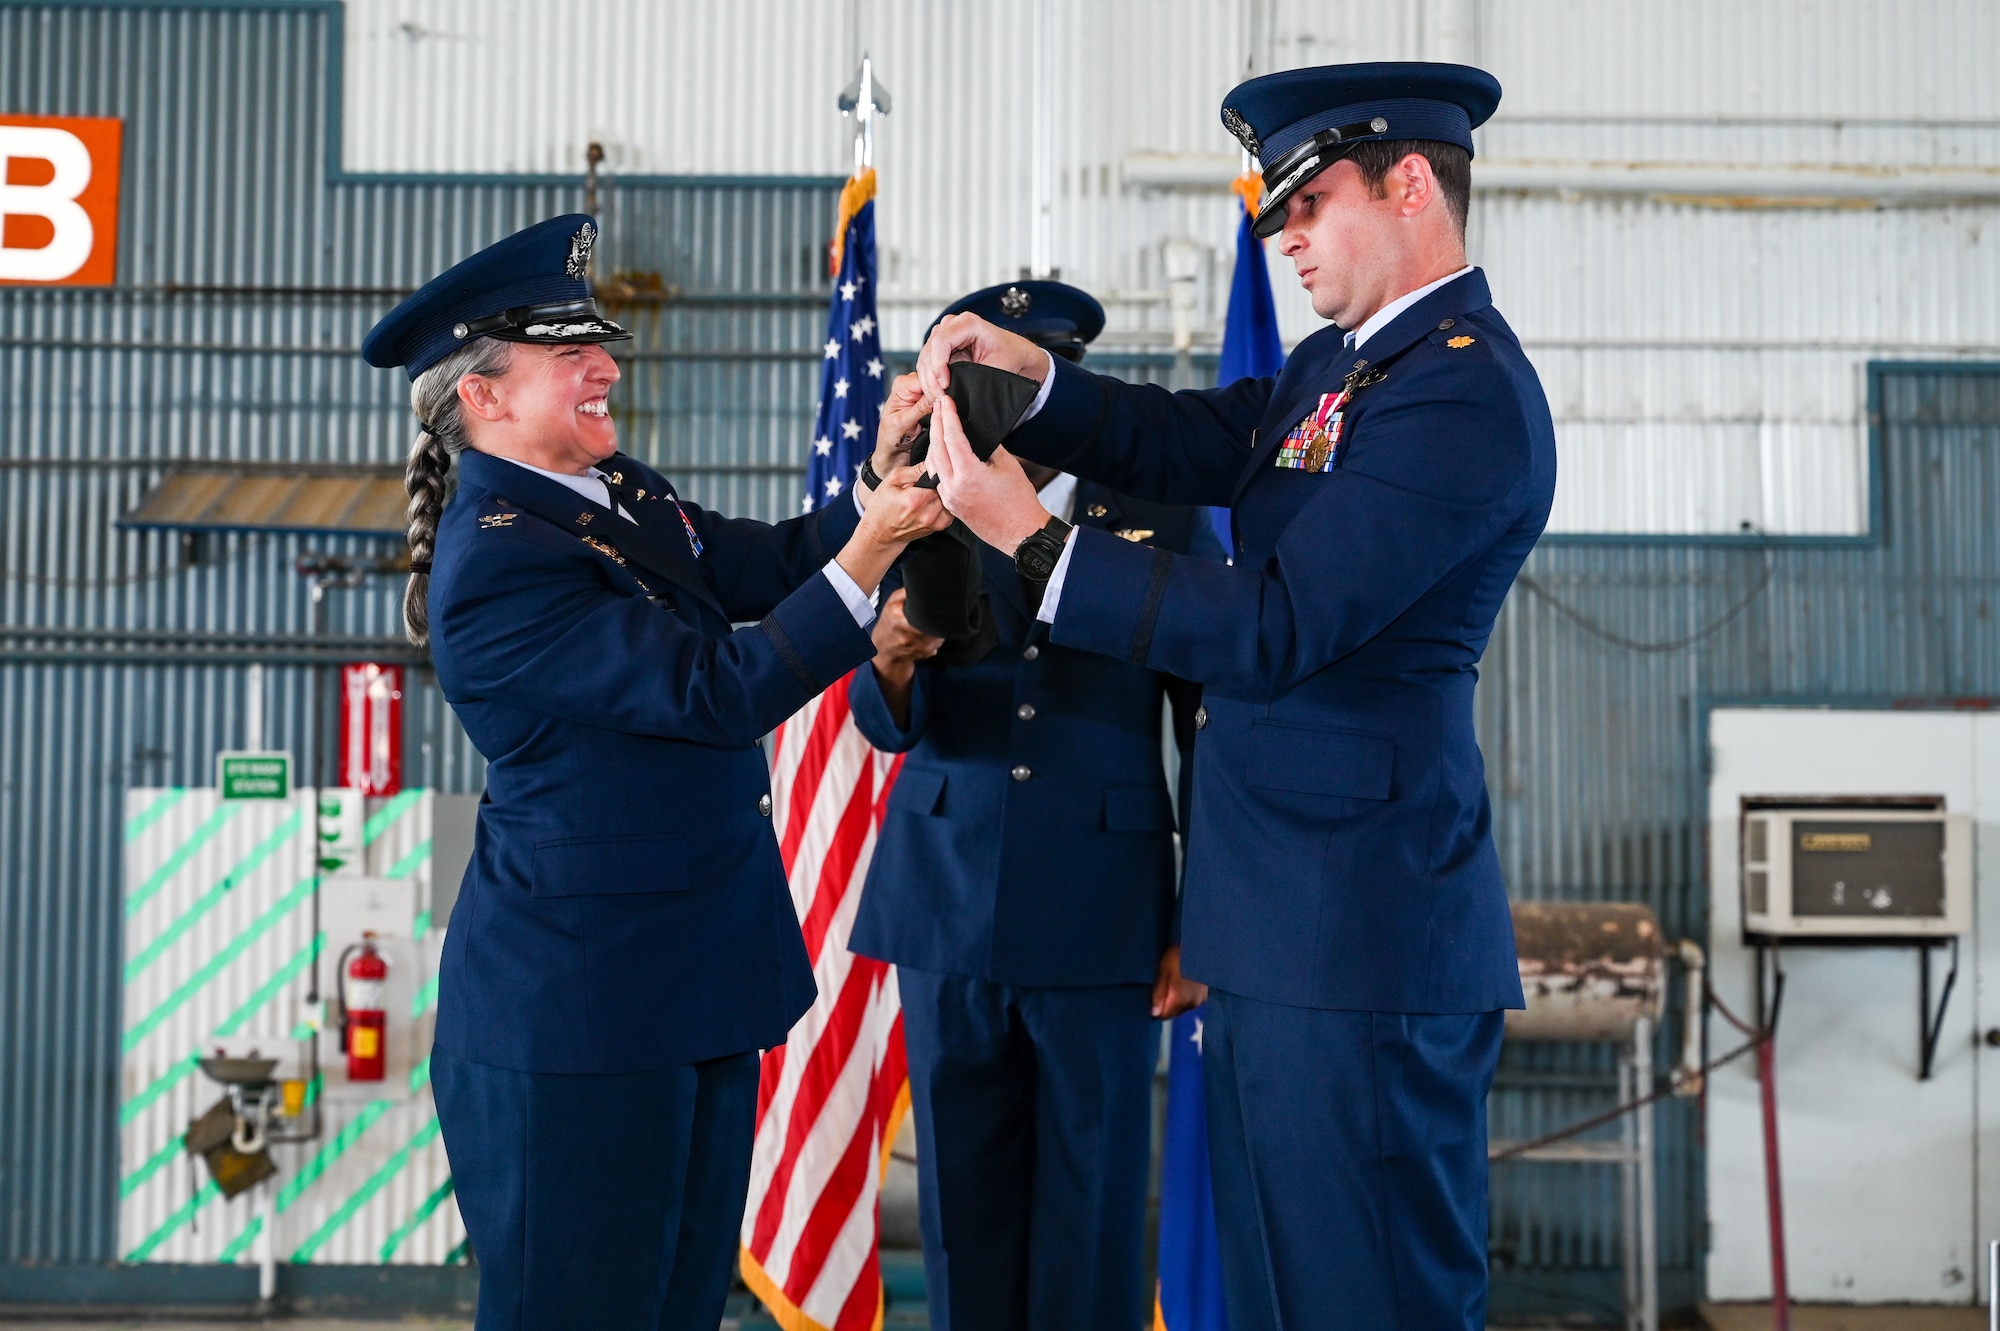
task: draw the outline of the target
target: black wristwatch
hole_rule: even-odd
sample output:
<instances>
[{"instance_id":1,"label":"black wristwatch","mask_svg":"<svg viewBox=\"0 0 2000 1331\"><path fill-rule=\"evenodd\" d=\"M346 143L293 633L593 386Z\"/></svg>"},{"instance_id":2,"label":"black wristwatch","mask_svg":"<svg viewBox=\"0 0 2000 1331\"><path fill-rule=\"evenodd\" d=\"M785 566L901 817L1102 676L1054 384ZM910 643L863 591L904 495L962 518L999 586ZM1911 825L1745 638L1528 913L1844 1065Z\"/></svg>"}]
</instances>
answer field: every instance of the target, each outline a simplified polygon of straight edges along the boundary
<instances>
[{"instance_id":1,"label":"black wristwatch","mask_svg":"<svg viewBox=\"0 0 2000 1331\"><path fill-rule=\"evenodd\" d=\"M873 467L872 462L872 454L862 462L859 472L859 479L862 485L871 492L880 486L882 479Z\"/></svg>"},{"instance_id":2,"label":"black wristwatch","mask_svg":"<svg viewBox=\"0 0 2000 1331\"><path fill-rule=\"evenodd\" d=\"M1070 533L1073 529L1072 525L1052 515L1043 527L1026 538L1016 549L1013 556L1017 572L1025 579L1039 583L1047 583L1061 557Z\"/></svg>"}]
</instances>

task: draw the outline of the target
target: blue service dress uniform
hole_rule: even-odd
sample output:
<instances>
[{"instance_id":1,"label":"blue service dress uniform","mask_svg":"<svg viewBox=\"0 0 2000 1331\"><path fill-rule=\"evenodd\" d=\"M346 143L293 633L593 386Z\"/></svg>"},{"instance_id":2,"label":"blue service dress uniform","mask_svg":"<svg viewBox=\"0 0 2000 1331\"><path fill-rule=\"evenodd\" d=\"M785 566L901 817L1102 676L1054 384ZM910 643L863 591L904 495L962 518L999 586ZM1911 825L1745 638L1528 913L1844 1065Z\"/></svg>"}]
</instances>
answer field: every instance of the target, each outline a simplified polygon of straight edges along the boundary
<instances>
[{"instance_id":1,"label":"blue service dress uniform","mask_svg":"<svg viewBox=\"0 0 2000 1331\"><path fill-rule=\"evenodd\" d=\"M1160 1032L1150 1015L1150 988L1176 923L1174 821L1163 767L1162 696L1192 717L1195 690L1149 669L1051 643L1010 560L983 545L984 580L1001 640L977 665L917 665L906 724L891 714L873 669L857 671L847 687L857 726L876 748L907 754L892 791L851 939L853 951L897 965L918 1144L920 1203L931 1326L947 1331L1137 1328L1149 1315L1143 1248L1152 1080ZM1203 514L1131 499L1086 482L1075 491L1076 522L1124 546L1221 555Z\"/></svg>"},{"instance_id":2,"label":"blue service dress uniform","mask_svg":"<svg viewBox=\"0 0 2000 1331\"><path fill-rule=\"evenodd\" d=\"M1487 1257L1484 1099L1498 1054L1502 1010L1523 998L1471 706L1478 662L1503 599L1550 513L1556 462L1551 415L1534 371L1476 269L1429 292L1351 352L1336 327L1303 340L1277 377L1182 393L1118 383L1057 360L1046 404L1008 440L1017 453L1158 501L1232 506L1234 567L1136 547L1088 529L1073 535L1050 638L1203 684L1183 914L1184 973L1213 986L1205 1037L1213 1170L1232 1329L1483 1327ZM1318 471L1302 466L1313 414L1345 388L1337 446Z\"/></svg>"},{"instance_id":3,"label":"blue service dress uniform","mask_svg":"<svg viewBox=\"0 0 2000 1331\"><path fill-rule=\"evenodd\" d=\"M480 1327L713 1327L729 1285L747 1184L760 1049L780 1043L816 992L771 827L768 770L759 737L874 653L870 639L821 569L858 523L853 504L773 525L723 518L675 499L663 476L621 454L599 465L621 483L633 522L526 468L468 450L440 527L430 592L433 655L440 685L488 767L473 854L443 948L433 1081L461 1209L481 1268Z\"/></svg>"}]
</instances>

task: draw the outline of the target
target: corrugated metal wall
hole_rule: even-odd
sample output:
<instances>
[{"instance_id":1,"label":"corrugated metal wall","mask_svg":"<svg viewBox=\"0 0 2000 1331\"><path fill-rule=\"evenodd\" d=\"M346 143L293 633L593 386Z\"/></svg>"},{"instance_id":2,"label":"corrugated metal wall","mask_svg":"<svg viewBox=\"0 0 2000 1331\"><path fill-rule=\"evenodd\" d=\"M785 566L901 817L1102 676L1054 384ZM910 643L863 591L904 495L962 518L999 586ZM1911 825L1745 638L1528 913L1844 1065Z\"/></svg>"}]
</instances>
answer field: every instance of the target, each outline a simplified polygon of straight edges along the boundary
<instances>
[{"instance_id":1,"label":"corrugated metal wall","mask_svg":"<svg viewBox=\"0 0 2000 1331\"><path fill-rule=\"evenodd\" d=\"M1706 938L1706 708L1723 700L1758 700L1938 707L2000 706L2000 530L1992 517L2000 485L2000 366L1887 366L1876 377L1885 525L1880 543L1853 546L1669 547L1623 544L1544 544L1529 560L1487 652L1477 712L1509 887L1522 898L1644 900L1659 911L1669 937ZM1575 1273L1617 1263L1616 1180L1588 1167L1515 1164L1497 1170L1494 1186L1495 1293L1503 1306L1533 1307L1559 1292L1602 1310L1613 1289ZM1609 1050L1516 1045L1508 1050L1493 1107L1496 1136L1529 1137L1609 1104ZM1690 1296L1704 1241L1696 1105L1672 1100L1661 1110L1661 1252L1671 1304ZM1733 1033L1716 1023L1713 1053L1734 1046ZM1660 1046L1663 1058L1679 1037L1671 1021Z\"/></svg>"},{"instance_id":2,"label":"corrugated metal wall","mask_svg":"<svg viewBox=\"0 0 2000 1331\"><path fill-rule=\"evenodd\" d=\"M1109 305L1112 341L1156 349L1169 336L1164 247L1189 242L1196 253L1196 325L1204 347L1218 344L1233 256L1235 201L1219 191L1142 187L1126 177L1132 153L1229 157L1215 109L1257 43L1267 68L1367 59L1467 59L1496 71L1508 96L1479 144L1482 162L1716 164L1734 168L2000 168L2000 89L1979 72L2000 44L2000 9L1982 0L1798 0L1749 7L1720 0L1664 8L1557 0L1425 0L1388 8L1353 0L1104 0L1054 5L1054 264ZM2000 356L2000 210L1986 203L1878 210L1864 202L1748 206L1743 198L1687 200L1478 193L1469 244L1550 387L1566 458L1551 529L1560 532L1852 535L1866 530L1861 367L1868 359ZM879 131L884 345L912 348L937 309L963 291L1015 275L1029 260L1035 5L751 0L730 10L741 41L707 8L600 0L554 8L464 0L353 0L347 42L345 161L351 170L578 170L589 141L606 143L615 171L844 172L849 141L832 103L865 43L896 103ZM1318 327L1283 259L1272 256L1282 327L1289 343ZM495 77L528 90L516 104L467 117L463 91Z\"/></svg>"},{"instance_id":3,"label":"corrugated metal wall","mask_svg":"<svg viewBox=\"0 0 2000 1331\"><path fill-rule=\"evenodd\" d=\"M339 7L321 3L172 8L0 5L0 110L114 116L126 121L119 286L96 291L0 287L0 1013L0 1262L95 1262L116 1258L121 812L127 787L212 785L214 752L245 743L250 662L260 662L265 741L310 759L313 661L393 653L401 584L384 580L328 594L329 649L312 648L309 587L291 568L303 549L371 555L394 543L233 535L192 541L113 527L174 458L399 462L411 432L402 376L366 368L354 348L400 290L511 230L582 203L579 182L327 180ZM736 512L791 512L825 309L820 264L832 219L834 184L706 186L625 183L604 196L603 267L655 275L685 299L620 308L638 332L615 403L630 450L668 463L693 497ZM450 791L479 790L484 769L427 676L406 691L406 784Z\"/></svg>"}]
</instances>

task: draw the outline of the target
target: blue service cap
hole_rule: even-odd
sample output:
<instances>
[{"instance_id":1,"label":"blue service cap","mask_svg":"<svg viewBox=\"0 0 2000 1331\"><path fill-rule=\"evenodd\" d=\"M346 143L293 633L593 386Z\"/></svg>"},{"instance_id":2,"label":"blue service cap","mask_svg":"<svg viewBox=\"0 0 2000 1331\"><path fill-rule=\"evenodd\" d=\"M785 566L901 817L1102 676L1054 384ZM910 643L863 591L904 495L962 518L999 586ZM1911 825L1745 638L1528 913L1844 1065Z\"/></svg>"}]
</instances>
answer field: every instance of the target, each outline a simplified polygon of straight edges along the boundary
<instances>
[{"instance_id":1,"label":"blue service cap","mask_svg":"<svg viewBox=\"0 0 2000 1331\"><path fill-rule=\"evenodd\" d=\"M947 316L969 312L1073 361L1082 359L1084 347L1103 330L1106 314L1097 300L1078 288L1053 280L1023 280L991 286L963 297L945 309L931 325L931 331Z\"/></svg>"},{"instance_id":2,"label":"blue service cap","mask_svg":"<svg viewBox=\"0 0 2000 1331\"><path fill-rule=\"evenodd\" d=\"M510 341L553 344L596 343L628 339L631 334L598 312L586 274L597 231L591 216L572 214L545 220L505 238L454 265L409 296L369 331L360 350L367 363L379 367L404 366L411 381L473 338L483 335Z\"/></svg>"},{"instance_id":3,"label":"blue service cap","mask_svg":"<svg viewBox=\"0 0 2000 1331\"><path fill-rule=\"evenodd\" d=\"M1472 130L1490 118L1502 97L1499 82L1486 71L1463 65L1426 62L1379 62L1324 66L1285 71L1247 80L1225 96L1221 111L1222 123L1260 163L1266 191L1253 231L1260 236L1273 235L1283 227L1286 201L1299 187L1347 154L1355 144L1370 140L1427 140L1455 144L1473 153Z\"/></svg>"}]
</instances>

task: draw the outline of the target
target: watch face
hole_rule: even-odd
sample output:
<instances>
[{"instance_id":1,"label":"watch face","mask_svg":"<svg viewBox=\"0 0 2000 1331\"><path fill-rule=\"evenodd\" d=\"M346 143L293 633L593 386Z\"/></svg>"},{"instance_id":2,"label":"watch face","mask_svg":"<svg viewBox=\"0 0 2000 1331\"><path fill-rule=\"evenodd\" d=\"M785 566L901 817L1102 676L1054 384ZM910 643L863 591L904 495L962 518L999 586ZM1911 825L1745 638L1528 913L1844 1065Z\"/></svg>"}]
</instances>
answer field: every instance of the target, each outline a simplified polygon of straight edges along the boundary
<instances>
[{"instance_id":1,"label":"watch face","mask_svg":"<svg viewBox=\"0 0 2000 1331\"><path fill-rule=\"evenodd\" d=\"M1039 581L1046 581L1052 574L1056 559L1049 548L1052 543L1045 533L1038 532L1026 539L1016 551L1015 560L1018 569L1023 576Z\"/></svg>"}]
</instances>

